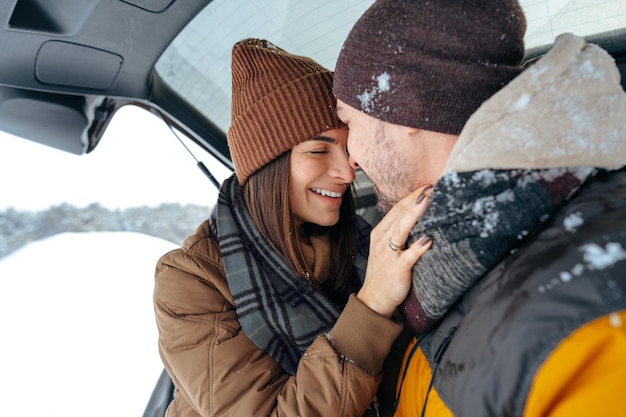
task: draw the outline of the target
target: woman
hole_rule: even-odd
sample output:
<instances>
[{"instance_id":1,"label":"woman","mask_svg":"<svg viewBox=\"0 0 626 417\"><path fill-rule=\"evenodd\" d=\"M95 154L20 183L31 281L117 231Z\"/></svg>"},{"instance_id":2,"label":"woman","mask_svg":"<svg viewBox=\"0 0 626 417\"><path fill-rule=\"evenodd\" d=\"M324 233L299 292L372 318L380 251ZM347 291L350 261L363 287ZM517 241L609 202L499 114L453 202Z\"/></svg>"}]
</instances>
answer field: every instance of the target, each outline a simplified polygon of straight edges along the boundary
<instances>
[{"instance_id":1,"label":"woman","mask_svg":"<svg viewBox=\"0 0 626 417\"><path fill-rule=\"evenodd\" d=\"M362 289L368 246L368 225L355 215L350 186L355 177L346 152L347 129L335 115L335 100L332 94L332 73L309 58L292 55L264 40L247 39L234 45L232 56L233 90L231 124L227 138L236 174L223 183L214 214L186 239L182 247L163 256L157 264L154 296L161 358L176 388L167 416L332 416L379 415L376 391L381 381L383 365L403 327L390 319L393 311L409 290L411 265L429 248L429 243L399 250L392 242L404 242L426 203L416 204L417 194L399 204L372 233L372 251L381 252L379 263L370 262ZM384 386L393 394L394 382Z\"/></svg>"}]
</instances>

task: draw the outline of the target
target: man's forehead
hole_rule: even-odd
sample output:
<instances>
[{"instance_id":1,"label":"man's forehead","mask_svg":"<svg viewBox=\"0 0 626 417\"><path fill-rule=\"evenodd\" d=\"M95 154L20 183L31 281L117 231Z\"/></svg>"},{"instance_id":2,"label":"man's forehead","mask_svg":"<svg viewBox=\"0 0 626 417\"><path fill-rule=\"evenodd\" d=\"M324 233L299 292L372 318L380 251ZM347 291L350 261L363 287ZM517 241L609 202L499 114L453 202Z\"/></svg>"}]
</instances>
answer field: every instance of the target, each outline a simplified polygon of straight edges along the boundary
<instances>
[{"instance_id":1,"label":"man's forehead","mask_svg":"<svg viewBox=\"0 0 626 417\"><path fill-rule=\"evenodd\" d=\"M341 100L337 99L336 108L336 113L339 118L343 120L347 115L347 111L345 103L344 104Z\"/></svg>"},{"instance_id":2,"label":"man's forehead","mask_svg":"<svg viewBox=\"0 0 626 417\"><path fill-rule=\"evenodd\" d=\"M337 98L336 108L336 112L339 118L342 119L347 116L352 112L356 110L353 107Z\"/></svg>"}]
</instances>

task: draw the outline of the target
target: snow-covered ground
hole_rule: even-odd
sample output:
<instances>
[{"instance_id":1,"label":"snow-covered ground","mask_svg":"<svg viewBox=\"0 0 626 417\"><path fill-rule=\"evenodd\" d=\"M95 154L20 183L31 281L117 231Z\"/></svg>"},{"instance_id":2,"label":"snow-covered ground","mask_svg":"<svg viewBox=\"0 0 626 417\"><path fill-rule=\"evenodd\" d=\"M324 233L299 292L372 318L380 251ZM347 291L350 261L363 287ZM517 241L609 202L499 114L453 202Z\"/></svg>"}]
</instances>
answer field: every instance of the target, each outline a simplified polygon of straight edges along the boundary
<instances>
[{"instance_id":1,"label":"snow-covered ground","mask_svg":"<svg viewBox=\"0 0 626 417\"><path fill-rule=\"evenodd\" d=\"M157 336L152 299L154 266L159 256L176 246L171 242L141 234L124 232L100 232L96 233L66 233L32 243L0 261L0 392L1 414L14 417L53 416L66 417L103 416L140 417L163 368L157 351Z\"/></svg>"}]
</instances>

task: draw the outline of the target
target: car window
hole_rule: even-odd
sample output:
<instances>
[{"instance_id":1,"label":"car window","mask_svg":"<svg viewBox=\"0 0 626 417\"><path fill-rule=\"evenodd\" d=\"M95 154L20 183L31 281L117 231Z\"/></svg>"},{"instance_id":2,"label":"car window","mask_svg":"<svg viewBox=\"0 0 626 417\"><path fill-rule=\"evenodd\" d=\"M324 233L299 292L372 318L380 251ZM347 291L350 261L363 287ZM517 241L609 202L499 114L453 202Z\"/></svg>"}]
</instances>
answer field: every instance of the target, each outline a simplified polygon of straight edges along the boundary
<instances>
[{"instance_id":1,"label":"car window","mask_svg":"<svg viewBox=\"0 0 626 417\"><path fill-rule=\"evenodd\" d=\"M235 2L227 0L214 0L188 25L166 50L156 64L155 68L160 77L226 133L230 118L230 54L233 43L247 37L265 38L292 53L309 56L328 68L333 69L342 44L352 24L374 1L368 0L345 0L339 3L330 0L319 2L286 1L274 2L260 0L245 2ZM530 49L551 44L559 33L570 32L583 36L623 28L626 20L626 0L520 0L527 18L526 48Z\"/></svg>"},{"instance_id":2,"label":"car window","mask_svg":"<svg viewBox=\"0 0 626 417\"><path fill-rule=\"evenodd\" d=\"M260 0L243 2L223 0L214 0L202 11L170 45L156 64L155 68L158 75L226 133L230 120L231 76L230 72L231 50L234 43L248 37L264 38L292 53L311 57L327 68L333 68L341 46L353 23L373 2L360 0L324 1L264 1Z\"/></svg>"},{"instance_id":3,"label":"car window","mask_svg":"<svg viewBox=\"0 0 626 417\"><path fill-rule=\"evenodd\" d=\"M525 45L527 49L544 46L552 43L559 34L566 32L570 32L580 36L586 36L624 28L626 20L626 0L520 0L527 19L527 31L525 37Z\"/></svg>"}]
</instances>

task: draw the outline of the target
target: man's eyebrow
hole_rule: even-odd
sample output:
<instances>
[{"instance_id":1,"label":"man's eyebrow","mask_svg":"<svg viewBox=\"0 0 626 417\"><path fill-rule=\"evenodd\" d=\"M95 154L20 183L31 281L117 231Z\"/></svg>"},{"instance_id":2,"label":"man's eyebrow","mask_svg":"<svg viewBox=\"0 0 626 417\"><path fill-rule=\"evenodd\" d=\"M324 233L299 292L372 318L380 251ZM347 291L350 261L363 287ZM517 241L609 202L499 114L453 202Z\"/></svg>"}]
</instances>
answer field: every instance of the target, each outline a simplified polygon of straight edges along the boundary
<instances>
[{"instance_id":1,"label":"man's eyebrow","mask_svg":"<svg viewBox=\"0 0 626 417\"><path fill-rule=\"evenodd\" d=\"M332 144L336 144L339 142L335 139L327 136L321 135L316 135L306 140L309 141L320 141Z\"/></svg>"}]
</instances>

